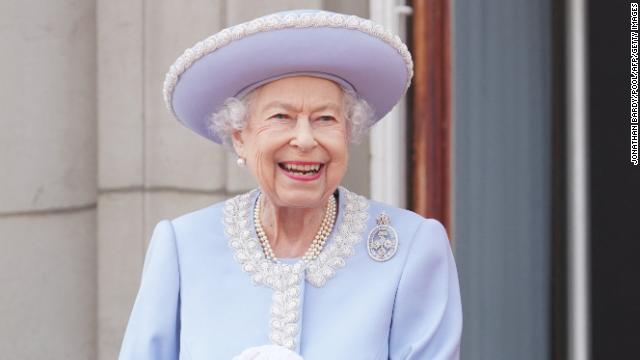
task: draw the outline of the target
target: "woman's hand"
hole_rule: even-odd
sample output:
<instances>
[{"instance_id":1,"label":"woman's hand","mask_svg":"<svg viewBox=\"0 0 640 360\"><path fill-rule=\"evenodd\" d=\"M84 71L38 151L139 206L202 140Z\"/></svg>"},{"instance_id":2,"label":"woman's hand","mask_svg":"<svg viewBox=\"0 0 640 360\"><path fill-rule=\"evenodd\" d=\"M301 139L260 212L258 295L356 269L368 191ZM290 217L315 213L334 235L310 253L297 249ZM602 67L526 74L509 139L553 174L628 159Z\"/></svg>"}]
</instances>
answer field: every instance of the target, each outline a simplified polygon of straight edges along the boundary
<instances>
[{"instance_id":1,"label":"woman's hand","mask_svg":"<svg viewBox=\"0 0 640 360\"><path fill-rule=\"evenodd\" d=\"M301 356L294 352L283 347L276 345L265 345L263 346L252 347L245 350L240 354L233 358L232 360L304 360Z\"/></svg>"}]
</instances>

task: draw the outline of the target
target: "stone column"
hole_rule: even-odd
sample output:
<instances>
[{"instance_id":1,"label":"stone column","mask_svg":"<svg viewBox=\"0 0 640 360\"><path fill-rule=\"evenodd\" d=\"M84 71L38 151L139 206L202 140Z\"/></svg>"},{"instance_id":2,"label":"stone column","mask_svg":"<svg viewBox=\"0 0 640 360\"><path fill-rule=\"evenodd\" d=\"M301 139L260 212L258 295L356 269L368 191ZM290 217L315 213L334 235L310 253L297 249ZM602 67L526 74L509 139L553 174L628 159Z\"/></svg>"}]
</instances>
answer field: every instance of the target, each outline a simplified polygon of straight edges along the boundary
<instances>
[{"instance_id":1,"label":"stone column","mask_svg":"<svg viewBox=\"0 0 640 360\"><path fill-rule=\"evenodd\" d=\"M0 163L4 172L0 179L0 308L0 355L12 359L90 359L95 357L96 274L95 269L96 134L95 107L95 6L93 1L67 0L52 0L44 2L26 1L0 2L1 63L4 70L3 83L0 87L0 106L2 110L0 138Z\"/></svg>"},{"instance_id":2,"label":"stone column","mask_svg":"<svg viewBox=\"0 0 640 360\"><path fill-rule=\"evenodd\" d=\"M222 200L225 196L225 155L221 148L199 137L173 119L163 104L162 87L164 75L173 61L188 47L210 34L222 28L223 3L216 0L191 1L188 6L181 2L165 0L150 2L139 0L98 0L98 16L99 162L98 230L99 328L98 352L100 359L113 359L117 357L126 325L138 288L144 257L151 232L155 224L162 219L172 218Z\"/></svg>"},{"instance_id":3,"label":"stone column","mask_svg":"<svg viewBox=\"0 0 640 360\"><path fill-rule=\"evenodd\" d=\"M116 359L122 338L122 333L138 286L145 248L143 239L144 233L143 219L144 176L143 70L143 0L119 1L99 1L97 2L98 82L98 153L99 161L98 182L99 186L98 205L98 329L97 354L99 359Z\"/></svg>"}]
</instances>

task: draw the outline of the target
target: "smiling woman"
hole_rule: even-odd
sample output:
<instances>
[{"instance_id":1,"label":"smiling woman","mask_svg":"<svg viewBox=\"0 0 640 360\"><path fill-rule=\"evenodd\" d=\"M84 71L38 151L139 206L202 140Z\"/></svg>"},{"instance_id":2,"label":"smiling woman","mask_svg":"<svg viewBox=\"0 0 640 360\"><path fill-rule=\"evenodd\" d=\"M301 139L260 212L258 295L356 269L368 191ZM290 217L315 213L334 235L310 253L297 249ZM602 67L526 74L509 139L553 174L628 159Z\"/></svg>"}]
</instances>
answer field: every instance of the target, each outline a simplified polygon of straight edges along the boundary
<instances>
[{"instance_id":1,"label":"smiling woman","mask_svg":"<svg viewBox=\"0 0 640 360\"><path fill-rule=\"evenodd\" d=\"M246 160L248 166L272 205L279 207L306 208L321 209L335 190L346 172L348 160L348 147L347 124L343 103L343 92L338 85L329 80L311 77L291 77L274 81L256 89L251 104L247 124L242 130L236 130L233 134L233 145L238 155ZM320 167L319 172L310 172L311 165Z\"/></svg>"},{"instance_id":2,"label":"smiling woman","mask_svg":"<svg viewBox=\"0 0 640 360\"><path fill-rule=\"evenodd\" d=\"M335 191L347 170L348 154L347 120L343 102L343 92L339 86L331 81L321 78L296 76L280 79L261 86L253 94L246 126L233 132L233 145L238 155L245 160L265 196L262 208L266 234L273 242L272 246L277 256L288 257L303 256L320 225L324 208Z\"/></svg>"},{"instance_id":3,"label":"smiling woman","mask_svg":"<svg viewBox=\"0 0 640 360\"><path fill-rule=\"evenodd\" d=\"M457 359L462 322L457 273L445 230L438 221L367 199L339 186L348 168L349 144L357 142L375 122L381 119L398 101L409 85L412 74L411 56L400 39L367 20L340 14L306 10L272 15L224 30L187 50L170 69L164 87L168 107L183 124L211 140L226 145L250 171L260 187L248 193L157 225L150 243L140 290L130 319L120 355L121 359L402 359Z\"/></svg>"}]
</instances>

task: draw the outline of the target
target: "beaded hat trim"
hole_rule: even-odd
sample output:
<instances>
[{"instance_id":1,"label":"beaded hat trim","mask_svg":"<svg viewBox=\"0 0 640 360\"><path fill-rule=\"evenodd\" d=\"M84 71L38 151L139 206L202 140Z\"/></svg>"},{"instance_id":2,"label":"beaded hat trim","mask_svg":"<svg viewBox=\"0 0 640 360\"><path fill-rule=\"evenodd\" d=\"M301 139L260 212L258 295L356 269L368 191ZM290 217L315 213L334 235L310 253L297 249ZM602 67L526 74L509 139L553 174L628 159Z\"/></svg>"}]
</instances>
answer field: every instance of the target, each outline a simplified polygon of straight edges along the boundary
<instances>
[{"instance_id":1,"label":"beaded hat trim","mask_svg":"<svg viewBox=\"0 0 640 360\"><path fill-rule=\"evenodd\" d=\"M356 30L375 37L383 41L395 49L400 55L404 61L408 75L404 91L409 87L413 73L413 63L411 55L407 47L399 37L370 20L353 15L347 15L323 11L294 13L289 12L285 14L279 13L269 15L227 28L215 34L187 49L171 66L165 78L163 89L165 104L175 117L178 118L173 108L172 101L172 95L179 78L193 63L216 50L253 34L275 30L291 28L306 28L319 27L342 28Z\"/></svg>"}]
</instances>

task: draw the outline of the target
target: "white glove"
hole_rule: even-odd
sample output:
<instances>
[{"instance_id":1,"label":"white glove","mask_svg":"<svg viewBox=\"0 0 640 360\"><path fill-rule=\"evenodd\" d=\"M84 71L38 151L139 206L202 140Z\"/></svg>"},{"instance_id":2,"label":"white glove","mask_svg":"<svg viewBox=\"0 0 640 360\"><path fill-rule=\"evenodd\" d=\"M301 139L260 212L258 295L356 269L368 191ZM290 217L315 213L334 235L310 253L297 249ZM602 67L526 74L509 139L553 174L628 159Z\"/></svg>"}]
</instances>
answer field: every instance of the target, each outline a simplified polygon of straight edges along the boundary
<instances>
[{"instance_id":1,"label":"white glove","mask_svg":"<svg viewBox=\"0 0 640 360\"><path fill-rule=\"evenodd\" d=\"M286 348L276 345L264 345L262 346L252 347L245 350L240 354L234 357L232 360L304 360L301 356L294 352Z\"/></svg>"}]
</instances>

